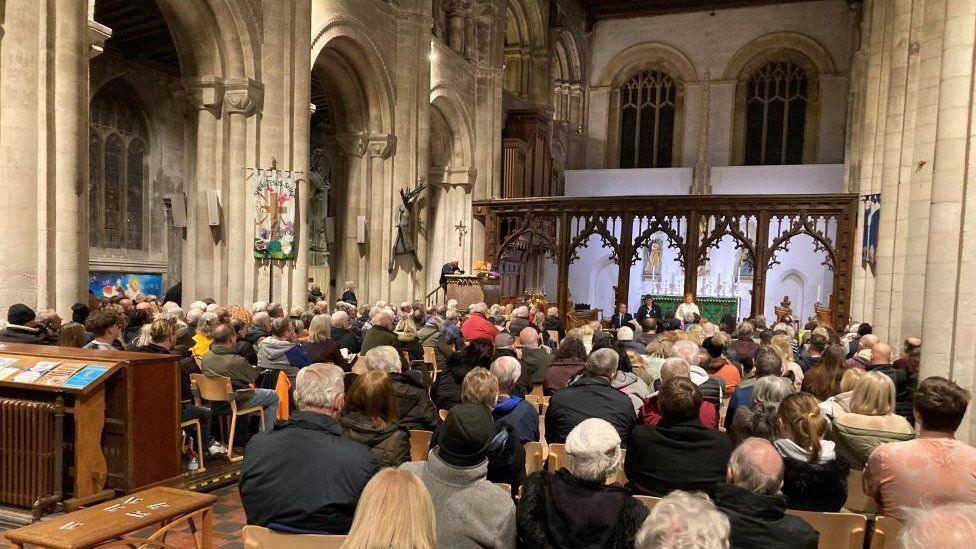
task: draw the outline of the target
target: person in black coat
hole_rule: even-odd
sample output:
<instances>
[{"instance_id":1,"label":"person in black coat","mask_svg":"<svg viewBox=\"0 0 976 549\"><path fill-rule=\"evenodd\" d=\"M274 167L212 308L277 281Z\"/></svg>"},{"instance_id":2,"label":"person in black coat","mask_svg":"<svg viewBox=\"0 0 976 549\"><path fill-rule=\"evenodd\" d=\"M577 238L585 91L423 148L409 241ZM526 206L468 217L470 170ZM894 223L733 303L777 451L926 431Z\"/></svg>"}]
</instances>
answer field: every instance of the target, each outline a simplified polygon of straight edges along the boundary
<instances>
[{"instance_id":1,"label":"person in black coat","mask_svg":"<svg viewBox=\"0 0 976 549\"><path fill-rule=\"evenodd\" d=\"M801 518L786 513L787 503L786 498L778 493L782 486L784 470L782 460L770 441L750 437L734 451L730 459L726 483L716 484L712 489L710 495L716 506L729 518L731 530L730 545L732 549L816 549L819 544L819 533Z\"/></svg>"},{"instance_id":2,"label":"person in black coat","mask_svg":"<svg viewBox=\"0 0 976 549\"><path fill-rule=\"evenodd\" d=\"M628 486L634 493L662 497L674 490L704 491L725 478L729 457L731 453L731 444L726 434L704 426L698 416L703 399L698 388L690 379L683 377L671 377L664 383L658 395L657 400L662 417L657 425L640 425L631 430L625 467L628 480Z\"/></svg>"},{"instance_id":3,"label":"person in black coat","mask_svg":"<svg viewBox=\"0 0 976 549\"><path fill-rule=\"evenodd\" d=\"M302 369L296 379L296 400L299 411L292 413L290 420L277 422L272 429L253 436L246 446L239 485L242 504L248 524L305 533L347 534L362 491L367 483L379 469L379 464L367 446L342 437L340 426L335 419L343 404L342 370L333 365L313 364ZM310 394L303 388L310 383L330 392L324 394Z\"/></svg>"},{"instance_id":4,"label":"person in black coat","mask_svg":"<svg viewBox=\"0 0 976 549\"><path fill-rule=\"evenodd\" d=\"M554 473L543 471L534 473L528 477L516 511L517 529L522 546L537 548L611 548L616 549L633 548L636 535L648 514L648 509L625 489L616 484L607 485L607 479L616 475L621 459L620 441L613 427L604 420L591 419L583 422L570 433L566 441L567 466Z\"/></svg>"},{"instance_id":5,"label":"person in black coat","mask_svg":"<svg viewBox=\"0 0 976 549\"><path fill-rule=\"evenodd\" d=\"M455 260L442 266L441 273L439 280L439 285L443 287L446 286L447 281L447 277L456 274L462 274L465 272L459 268L459 260Z\"/></svg>"},{"instance_id":6,"label":"person in black coat","mask_svg":"<svg viewBox=\"0 0 976 549\"><path fill-rule=\"evenodd\" d=\"M465 375L475 367L490 368L494 353L494 346L491 340L483 339L475 339L469 343L467 347L453 354L448 360L444 368L439 374L431 389L431 398L438 409L448 410L461 402L461 388Z\"/></svg>"},{"instance_id":7,"label":"person in black coat","mask_svg":"<svg viewBox=\"0 0 976 549\"><path fill-rule=\"evenodd\" d=\"M0 342L35 344L40 344L45 345L49 343L45 333L37 325L35 311L26 305L17 303L13 305L8 309L7 326L0 334Z\"/></svg>"},{"instance_id":8,"label":"person in black coat","mask_svg":"<svg viewBox=\"0 0 976 549\"><path fill-rule=\"evenodd\" d=\"M355 282L351 281L346 281L344 284L344 291L341 296L340 301L354 306L358 306L358 301L357 297L355 293L356 286Z\"/></svg>"},{"instance_id":9,"label":"person in black coat","mask_svg":"<svg viewBox=\"0 0 976 549\"><path fill-rule=\"evenodd\" d=\"M654 303L653 296L648 296L638 310L634 318L639 323L648 318L655 319L660 319L663 317L660 305Z\"/></svg>"},{"instance_id":10,"label":"person in black coat","mask_svg":"<svg viewBox=\"0 0 976 549\"><path fill-rule=\"evenodd\" d=\"M582 376L564 388L555 392L551 398L545 421L545 439L551 443L563 443L573 428L588 418L598 418L606 420L615 428L622 441L626 441L637 419L634 407L629 396L611 386L612 381L616 375L619 358L615 350L605 348L593 351L588 358Z\"/></svg>"},{"instance_id":11,"label":"person in black coat","mask_svg":"<svg viewBox=\"0 0 976 549\"><path fill-rule=\"evenodd\" d=\"M401 371L401 358L393 347L385 346L373 348L364 358L368 369L387 371L393 387L397 405L398 417L398 425L409 430L417 430L434 431L440 423L437 411L429 395L429 389L425 382L424 374L419 370Z\"/></svg>"},{"instance_id":12,"label":"person in black coat","mask_svg":"<svg viewBox=\"0 0 976 549\"><path fill-rule=\"evenodd\" d=\"M620 303L618 306L617 311L611 316L610 327L613 330L617 329L628 324L633 320L633 316L627 311L628 306L624 303Z\"/></svg>"},{"instance_id":13,"label":"person in black coat","mask_svg":"<svg viewBox=\"0 0 976 549\"><path fill-rule=\"evenodd\" d=\"M343 311L338 311L333 314L330 334L332 339L337 343L340 349L345 348L350 353L359 353L361 349L361 339L351 327L351 322L347 313Z\"/></svg>"}]
</instances>

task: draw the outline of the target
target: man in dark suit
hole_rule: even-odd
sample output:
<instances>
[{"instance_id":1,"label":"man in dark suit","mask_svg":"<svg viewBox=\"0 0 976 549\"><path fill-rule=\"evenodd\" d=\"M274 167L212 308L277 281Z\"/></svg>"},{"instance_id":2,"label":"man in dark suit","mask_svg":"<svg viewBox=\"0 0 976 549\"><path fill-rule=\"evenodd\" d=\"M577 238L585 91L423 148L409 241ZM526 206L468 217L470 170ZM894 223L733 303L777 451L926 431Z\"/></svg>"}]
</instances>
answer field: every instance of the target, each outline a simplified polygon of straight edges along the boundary
<instances>
[{"instance_id":1,"label":"man in dark suit","mask_svg":"<svg viewBox=\"0 0 976 549\"><path fill-rule=\"evenodd\" d=\"M441 275L439 281L439 286L446 286L448 276L456 274L462 274L465 272L459 268L459 264L458 260L455 260L450 263L446 264L442 267Z\"/></svg>"},{"instance_id":2,"label":"man in dark suit","mask_svg":"<svg viewBox=\"0 0 976 549\"><path fill-rule=\"evenodd\" d=\"M645 318L662 319L663 317L661 309L659 305L655 303L652 296L648 296L643 304L639 308L635 316L637 322L642 323Z\"/></svg>"},{"instance_id":3,"label":"man in dark suit","mask_svg":"<svg viewBox=\"0 0 976 549\"><path fill-rule=\"evenodd\" d=\"M610 328L615 330L627 324L633 320L633 316L627 312L628 307L626 303L620 303L618 306L617 311L611 318Z\"/></svg>"}]
</instances>

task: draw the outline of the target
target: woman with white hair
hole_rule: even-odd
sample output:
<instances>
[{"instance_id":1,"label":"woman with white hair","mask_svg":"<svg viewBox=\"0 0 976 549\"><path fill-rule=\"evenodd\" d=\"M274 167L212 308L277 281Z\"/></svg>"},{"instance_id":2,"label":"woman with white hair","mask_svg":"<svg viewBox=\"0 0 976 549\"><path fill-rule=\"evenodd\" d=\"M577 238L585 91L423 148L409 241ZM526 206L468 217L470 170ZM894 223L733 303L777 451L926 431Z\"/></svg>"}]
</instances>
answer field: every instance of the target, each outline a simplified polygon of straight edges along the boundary
<instances>
[{"instance_id":1,"label":"woman with white hair","mask_svg":"<svg viewBox=\"0 0 976 549\"><path fill-rule=\"evenodd\" d=\"M524 546L541 548L558 547L634 548L635 536L648 514L648 509L621 486L607 483L620 469L622 458L619 436L613 426L605 420L592 418L579 423L567 436L565 445L566 466L555 473L544 471L534 473L527 478L523 495L518 504L516 517L519 537Z\"/></svg>"}]
</instances>

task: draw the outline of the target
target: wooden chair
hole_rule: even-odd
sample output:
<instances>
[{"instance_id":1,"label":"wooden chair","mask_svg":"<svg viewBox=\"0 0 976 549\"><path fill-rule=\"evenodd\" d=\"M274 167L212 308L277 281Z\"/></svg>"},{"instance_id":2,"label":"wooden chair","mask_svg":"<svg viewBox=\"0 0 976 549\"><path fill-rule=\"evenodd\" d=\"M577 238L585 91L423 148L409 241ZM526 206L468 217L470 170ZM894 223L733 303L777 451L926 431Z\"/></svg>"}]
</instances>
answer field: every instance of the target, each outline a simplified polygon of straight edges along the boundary
<instances>
[{"instance_id":1,"label":"wooden chair","mask_svg":"<svg viewBox=\"0 0 976 549\"><path fill-rule=\"evenodd\" d=\"M260 406L256 406L239 409L237 405L237 398L243 395L234 391L229 377L223 376L206 376L202 374L190 374L191 382L191 391L196 405L201 406L201 400L212 402L225 402L230 406L231 418L227 445L229 461L233 462L242 460L243 456L234 456L234 441L236 433L237 418L246 415L257 414L260 420L260 425L262 432L265 428L265 423L263 410Z\"/></svg>"},{"instance_id":2,"label":"wooden chair","mask_svg":"<svg viewBox=\"0 0 976 549\"><path fill-rule=\"evenodd\" d=\"M552 444L548 444L548 458L546 464L546 470L550 472L555 472L565 465L565 444L559 443Z\"/></svg>"},{"instance_id":3,"label":"wooden chair","mask_svg":"<svg viewBox=\"0 0 976 549\"><path fill-rule=\"evenodd\" d=\"M661 498L657 497L642 495L635 495L634 497L643 504L644 504L648 511L651 511L657 503L661 501Z\"/></svg>"},{"instance_id":4,"label":"wooden chair","mask_svg":"<svg viewBox=\"0 0 976 549\"><path fill-rule=\"evenodd\" d=\"M191 419L181 423L180 427L182 429L190 427L194 427L196 431L197 452L199 467L194 473L201 473L206 471L204 458L205 450L203 446L202 433L202 427L199 419ZM191 441L194 437L190 437Z\"/></svg>"},{"instance_id":5,"label":"wooden chair","mask_svg":"<svg viewBox=\"0 0 976 549\"><path fill-rule=\"evenodd\" d=\"M524 447L526 456L525 465L526 475L536 472L541 471L545 468L545 464L548 453L547 447L544 441L540 442L530 442L525 443Z\"/></svg>"},{"instance_id":6,"label":"wooden chair","mask_svg":"<svg viewBox=\"0 0 976 549\"><path fill-rule=\"evenodd\" d=\"M543 397L541 395L531 394L531 393L525 396L525 401L534 406L534 407L538 413L541 409L541 405Z\"/></svg>"},{"instance_id":7,"label":"wooden chair","mask_svg":"<svg viewBox=\"0 0 976 549\"><path fill-rule=\"evenodd\" d=\"M438 373L438 366L436 356L435 348L431 347L423 347L424 353L424 363L430 365L430 375L432 384L436 380Z\"/></svg>"},{"instance_id":8,"label":"wooden chair","mask_svg":"<svg viewBox=\"0 0 976 549\"><path fill-rule=\"evenodd\" d=\"M441 421L445 421L448 414L448 410L444 409L441 409L438 411L438 415Z\"/></svg>"},{"instance_id":9,"label":"wooden chair","mask_svg":"<svg viewBox=\"0 0 976 549\"><path fill-rule=\"evenodd\" d=\"M427 459L428 451L433 433L431 431L415 430L410 430L411 461L426 461Z\"/></svg>"},{"instance_id":10,"label":"wooden chair","mask_svg":"<svg viewBox=\"0 0 976 549\"><path fill-rule=\"evenodd\" d=\"M882 516L877 516L874 520L873 528L870 541L870 549L893 549L903 525L900 521L892 517Z\"/></svg>"},{"instance_id":11,"label":"wooden chair","mask_svg":"<svg viewBox=\"0 0 976 549\"><path fill-rule=\"evenodd\" d=\"M850 470L847 482L848 496L843 508L850 512L872 515L877 513L877 505L874 499L868 495L864 493L863 484L863 471L851 468Z\"/></svg>"},{"instance_id":12,"label":"wooden chair","mask_svg":"<svg viewBox=\"0 0 976 549\"><path fill-rule=\"evenodd\" d=\"M559 341L559 334L558 330L547 330L548 335L550 340L555 341L558 345Z\"/></svg>"},{"instance_id":13,"label":"wooden chair","mask_svg":"<svg viewBox=\"0 0 976 549\"><path fill-rule=\"evenodd\" d=\"M243 528L242 534L244 549L272 549L284 547L291 549L339 549L346 539L346 535L293 534L273 531L267 528L253 525L248 525Z\"/></svg>"},{"instance_id":14,"label":"wooden chair","mask_svg":"<svg viewBox=\"0 0 976 549\"><path fill-rule=\"evenodd\" d=\"M621 485L625 485L628 481L624 468L626 457L626 449L621 449L621 460L618 471L614 478L615 482Z\"/></svg>"},{"instance_id":15,"label":"wooden chair","mask_svg":"<svg viewBox=\"0 0 976 549\"><path fill-rule=\"evenodd\" d=\"M540 415L545 415L548 409L551 396L542 396L540 403Z\"/></svg>"},{"instance_id":16,"label":"wooden chair","mask_svg":"<svg viewBox=\"0 0 976 549\"><path fill-rule=\"evenodd\" d=\"M867 524L867 519L864 515L845 513L835 513L788 510L788 513L802 518L820 533L819 549L862 549L866 538Z\"/></svg>"}]
</instances>

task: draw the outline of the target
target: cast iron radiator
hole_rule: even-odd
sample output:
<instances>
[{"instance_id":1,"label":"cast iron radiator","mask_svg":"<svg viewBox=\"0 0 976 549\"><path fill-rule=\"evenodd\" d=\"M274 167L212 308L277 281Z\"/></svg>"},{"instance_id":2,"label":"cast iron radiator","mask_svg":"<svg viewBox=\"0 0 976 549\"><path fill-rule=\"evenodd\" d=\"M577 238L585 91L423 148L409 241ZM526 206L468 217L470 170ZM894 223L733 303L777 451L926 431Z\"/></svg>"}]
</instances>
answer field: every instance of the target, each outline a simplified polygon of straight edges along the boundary
<instances>
[{"instance_id":1,"label":"cast iron radiator","mask_svg":"<svg viewBox=\"0 0 976 549\"><path fill-rule=\"evenodd\" d=\"M0 504L34 509L52 500L56 502L61 498L64 406L61 402L44 402L6 398L0 398Z\"/></svg>"}]
</instances>

